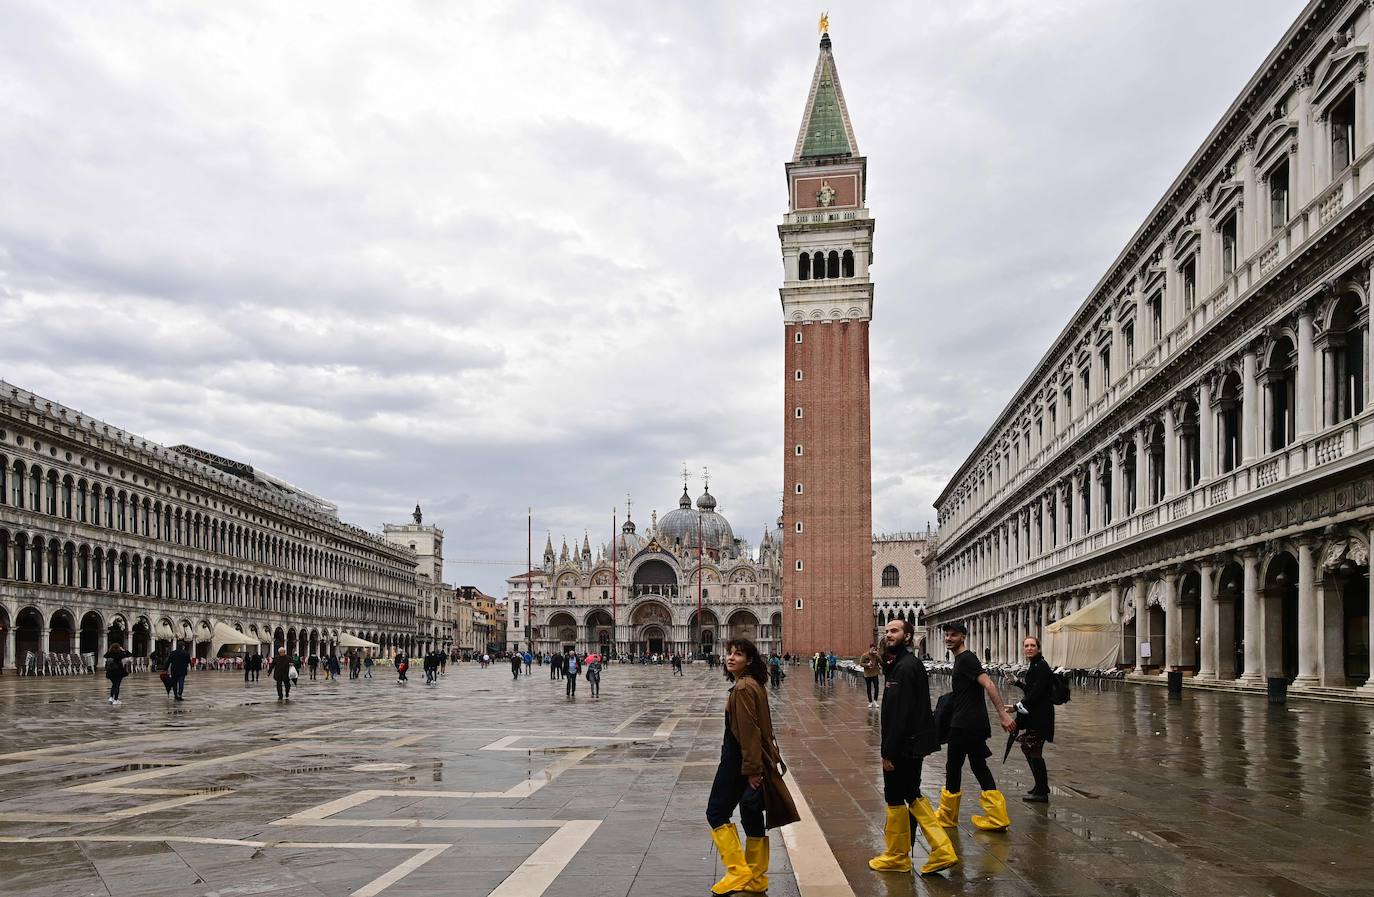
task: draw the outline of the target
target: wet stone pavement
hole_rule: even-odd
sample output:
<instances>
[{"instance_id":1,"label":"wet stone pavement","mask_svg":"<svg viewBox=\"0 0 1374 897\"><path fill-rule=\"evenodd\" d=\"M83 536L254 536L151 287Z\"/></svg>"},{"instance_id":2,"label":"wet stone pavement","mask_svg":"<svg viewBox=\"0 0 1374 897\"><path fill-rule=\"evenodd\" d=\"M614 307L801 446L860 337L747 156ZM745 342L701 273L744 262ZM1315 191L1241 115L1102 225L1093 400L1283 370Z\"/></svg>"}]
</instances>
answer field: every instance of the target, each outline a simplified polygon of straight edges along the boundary
<instances>
[{"instance_id":1,"label":"wet stone pavement","mask_svg":"<svg viewBox=\"0 0 1374 897\"><path fill-rule=\"evenodd\" d=\"M278 704L270 681L245 686L240 673L192 673L183 704L169 703L154 676L126 679L122 707L106 705L103 678L0 679L0 893L8 897L103 895L457 895L596 897L704 895L721 870L702 817L720 746L725 684L698 663L676 678L667 667L609 667L597 700L582 680L575 701L542 668L514 683L507 667L464 664L430 688L418 676L402 689L388 671L371 680L302 682L289 704ZM1370 851L1374 711L1363 707L1297 702L1275 709L1255 698L1191 691L1171 702L1164 690L1124 684L1099 693L1077 693L1059 717L1060 742L1046 750L1055 792L1049 806L1020 803L1030 779L1019 753L992 768L1008 797L1014 825L1005 835L973 831L974 788L968 786L955 842L964 862L943 875L925 878L870 872L865 863L881 846L882 805L876 753L876 712L866 709L862 684L842 678L819 688L798 668L773 698L779 742L807 811L803 822L773 837L770 894L780 897L933 894L1022 895L1368 895L1374 897L1374 851ZM923 790L936 798L943 778L943 756L927 759Z\"/></svg>"}]
</instances>

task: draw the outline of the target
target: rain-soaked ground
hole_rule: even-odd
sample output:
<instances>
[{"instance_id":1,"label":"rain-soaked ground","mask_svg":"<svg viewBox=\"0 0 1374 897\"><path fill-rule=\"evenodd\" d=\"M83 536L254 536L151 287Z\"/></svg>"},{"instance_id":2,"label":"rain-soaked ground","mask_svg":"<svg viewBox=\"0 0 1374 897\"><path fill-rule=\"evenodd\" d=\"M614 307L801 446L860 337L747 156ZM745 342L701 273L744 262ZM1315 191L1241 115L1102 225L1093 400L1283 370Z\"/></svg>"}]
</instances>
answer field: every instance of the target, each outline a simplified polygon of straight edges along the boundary
<instances>
[{"instance_id":1,"label":"rain-soaked ground","mask_svg":"<svg viewBox=\"0 0 1374 897\"><path fill-rule=\"evenodd\" d=\"M610 667L597 700L581 680L575 701L542 668L514 683L506 667L453 666L435 688L416 676L402 689L386 671L373 680L302 683L290 704L278 704L270 681L246 686L239 674L192 673L183 704L171 704L150 675L128 678L122 707L106 705L103 678L0 679L0 895L105 895L470 895L579 897L704 894L719 873L702 814L719 751L725 683L698 663L679 679L666 668ZM966 798L955 841L964 861L948 873L925 879L869 872L865 861L879 849L882 807L876 753L876 713L865 708L862 684L842 679L817 688L806 669L795 669L773 701L779 741L809 814L774 842L770 894L812 897L926 894L1045 895L1374 895L1374 851L1370 851L1374 711L1366 707L1298 702L1273 709L1257 698L1193 691L1172 702L1162 689L1123 684L1101 693L1080 692L1059 714L1059 742L1046 750L1055 792L1049 805L1021 804L1029 779L1020 754L992 765L1011 807L1013 826L1005 835L975 832L968 821L975 801ZM926 762L925 793L938 797L944 763L940 754Z\"/></svg>"}]
</instances>

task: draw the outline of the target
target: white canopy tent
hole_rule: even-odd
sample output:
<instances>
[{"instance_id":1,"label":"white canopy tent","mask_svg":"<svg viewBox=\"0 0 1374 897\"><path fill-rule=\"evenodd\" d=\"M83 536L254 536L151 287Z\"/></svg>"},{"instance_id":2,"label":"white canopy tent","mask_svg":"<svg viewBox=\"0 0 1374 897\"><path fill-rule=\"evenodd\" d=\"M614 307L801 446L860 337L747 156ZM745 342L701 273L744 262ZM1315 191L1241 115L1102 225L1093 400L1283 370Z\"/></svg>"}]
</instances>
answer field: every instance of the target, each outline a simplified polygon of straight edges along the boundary
<instances>
[{"instance_id":1,"label":"white canopy tent","mask_svg":"<svg viewBox=\"0 0 1374 897\"><path fill-rule=\"evenodd\" d=\"M213 635L213 640L224 646L239 645L257 647L260 643L257 637L243 633L224 623L220 622L215 624Z\"/></svg>"},{"instance_id":2,"label":"white canopy tent","mask_svg":"<svg viewBox=\"0 0 1374 897\"><path fill-rule=\"evenodd\" d=\"M1112 620L1110 594L1105 594L1094 601L1046 627L1045 643L1042 647L1043 654L1052 667L1075 669L1112 669L1118 664L1121 650L1122 627L1120 623Z\"/></svg>"},{"instance_id":3,"label":"white canopy tent","mask_svg":"<svg viewBox=\"0 0 1374 897\"><path fill-rule=\"evenodd\" d=\"M177 636L171 625L164 621L160 620L154 625L154 638L160 640L173 641L177 639Z\"/></svg>"},{"instance_id":4,"label":"white canopy tent","mask_svg":"<svg viewBox=\"0 0 1374 897\"><path fill-rule=\"evenodd\" d=\"M348 648L370 648L375 650L380 648L380 645L360 638L347 633L341 633L337 641L338 646Z\"/></svg>"}]
</instances>

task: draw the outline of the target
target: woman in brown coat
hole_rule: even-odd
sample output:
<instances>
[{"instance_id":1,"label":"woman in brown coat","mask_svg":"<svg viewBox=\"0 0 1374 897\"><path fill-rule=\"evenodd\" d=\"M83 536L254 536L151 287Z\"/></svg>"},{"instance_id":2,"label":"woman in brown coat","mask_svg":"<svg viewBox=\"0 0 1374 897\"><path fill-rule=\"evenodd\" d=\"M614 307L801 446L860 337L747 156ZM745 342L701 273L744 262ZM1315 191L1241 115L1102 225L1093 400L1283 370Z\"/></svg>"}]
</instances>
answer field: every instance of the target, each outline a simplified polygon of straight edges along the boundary
<instances>
[{"instance_id":1,"label":"woman in brown coat","mask_svg":"<svg viewBox=\"0 0 1374 897\"><path fill-rule=\"evenodd\" d=\"M725 876L712 887L713 894L724 895L740 891L765 892L768 884L769 846L766 830L795 822L799 817L781 774L785 771L774 737L766 692L767 669L754 643L747 639L729 639L725 644L725 677L733 682L727 699L721 759L712 786L706 812L714 842L725 867ZM747 841L743 848L731 817L738 806Z\"/></svg>"}]
</instances>

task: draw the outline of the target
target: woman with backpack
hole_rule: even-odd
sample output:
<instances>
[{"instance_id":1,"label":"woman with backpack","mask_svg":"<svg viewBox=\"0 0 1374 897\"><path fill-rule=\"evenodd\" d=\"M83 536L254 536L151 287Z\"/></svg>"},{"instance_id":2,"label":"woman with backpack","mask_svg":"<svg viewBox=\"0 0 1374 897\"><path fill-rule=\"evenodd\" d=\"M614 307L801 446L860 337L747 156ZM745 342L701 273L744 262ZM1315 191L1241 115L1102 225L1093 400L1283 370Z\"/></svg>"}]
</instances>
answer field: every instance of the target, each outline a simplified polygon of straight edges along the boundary
<instances>
[{"instance_id":1,"label":"woman with backpack","mask_svg":"<svg viewBox=\"0 0 1374 897\"><path fill-rule=\"evenodd\" d=\"M1023 689L1024 696L1017 704L1006 706L1007 713L1015 713L1021 749L1026 758L1034 779L1034 787L1022 799L1027 802L1048 803L1049 789L1047 766L1043 758L1043 749L1046 742L1052 742L1054 737L1055 703L1057 676L1043 656L1039 638L1028 635L1023 641L1023 653L1029 665L1023 678L1008 678L1005 684Z\"/></svg>"},{"instance_id":2,"label":"woman with backpack","mask_svg":"<svg viewBox=\"0 0 1374 897\"><path fill-rule=\"evenodd\" d=\"M106 702L113 706L121 706L120 691L123 678L128 674L124 662L132 655L121 645L117 643L111 645L104 655L106 661L105 670L106 677L110 684L110 693Z\"/></svg>"}]
</instances>

